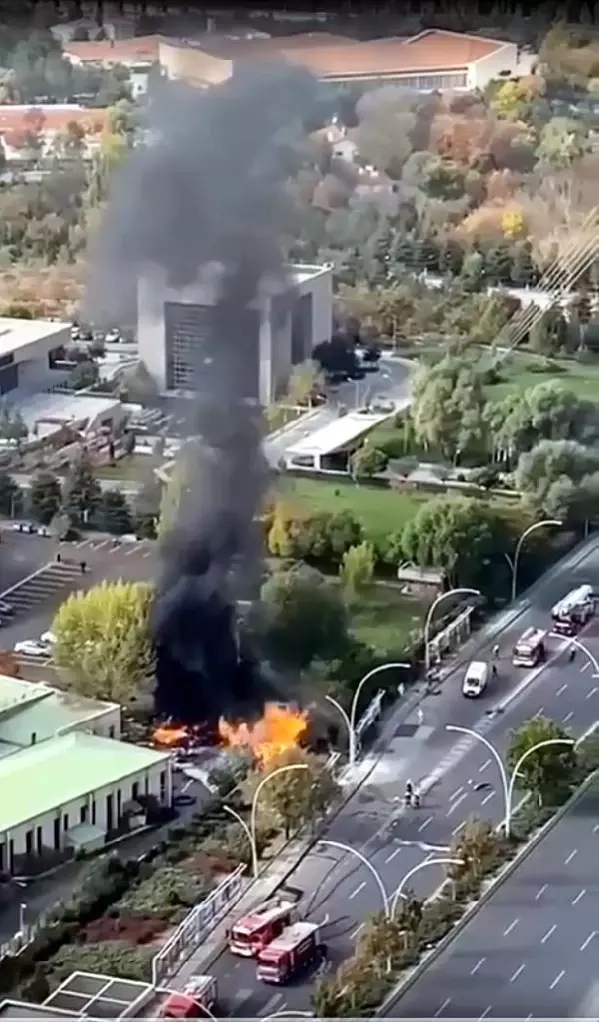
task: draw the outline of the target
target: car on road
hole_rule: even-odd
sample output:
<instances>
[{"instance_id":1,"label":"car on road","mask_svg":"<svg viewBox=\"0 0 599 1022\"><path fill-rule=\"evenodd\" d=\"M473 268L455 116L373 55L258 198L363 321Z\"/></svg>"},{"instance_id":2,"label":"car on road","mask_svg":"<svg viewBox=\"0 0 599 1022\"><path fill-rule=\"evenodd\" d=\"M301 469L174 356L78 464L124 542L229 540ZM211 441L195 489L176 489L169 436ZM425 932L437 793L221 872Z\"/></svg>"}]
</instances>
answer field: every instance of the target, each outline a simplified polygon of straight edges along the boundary
<instances>
[{"instance_id":1,"label":"car on road","mask_svg":"<svg viewBox=\"0 0 599 1022\"><path fill-rule=\"evenodd\" d=\"M38 531L38 526L32 522L22 521L16 521L11 523L11 530L13 531L30 535L37 535Z\"/></svg>"},{"instance_id":2,"label":"car on road","mask_svg":"<svg viewBox=\"0 0 599 1022\"><path fill-rule=\"evenodd\" d=\"M48 658L51 654L51 647L46 643L44 643L39 640L34 640L30 639L17 642L14 646L14 654L36 658Z\"/></svg>"},{"instance_id":3,"label":"car on road","mask_svg":"<svg viewBox=\"0 0 599 1022\"><path fill-rule=\"evenodd\" d=\"M121 336L120 332L118 328L111 328L106 334L104 339L106 343L119 343L121 340Z\"/></svg>"},{"instance_id":4,"label":"car on road","mask_svg":"<svg viewBox=\"0 0 599 1022\"><path fill-rule=\"evenodd\" d=\"M395 402L382 396L374 398L370 405L370 411L376 414L392 414L395 410Z\"/></svg>"},{"instance_id":5,"label":"car on road","mask_svg":"<svg viewBox=\"0 0 599 1022\"><path fill-rule=\"evenodd\" d=\"M489 678L489 667L487 663L483 661L473 661L469 665L463 680L462 689L463 695L468 698L477 698L482 694L487 686Z\"/></svg>"},{"instance_id":6,"label":"car on road","mask_svg":"<svg viewBox=\"0 0 599 1022\"><path fill-rule=\"evenodd\" d=\"M41 636L39 641L44 645L50 647L56 643L56 637L53 632L49 631L45 631Z\"/></svg>"}]
</instances>

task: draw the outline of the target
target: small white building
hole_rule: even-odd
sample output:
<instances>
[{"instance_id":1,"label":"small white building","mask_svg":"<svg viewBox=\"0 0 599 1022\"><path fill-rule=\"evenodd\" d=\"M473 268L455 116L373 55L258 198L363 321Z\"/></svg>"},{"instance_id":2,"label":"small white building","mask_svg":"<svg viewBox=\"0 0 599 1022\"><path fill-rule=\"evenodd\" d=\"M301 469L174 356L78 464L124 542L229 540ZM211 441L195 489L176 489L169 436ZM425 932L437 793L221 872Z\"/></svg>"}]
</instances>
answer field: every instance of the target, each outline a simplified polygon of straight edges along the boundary
<instances>
[{"instance_id":1,"label":"small white building","mask_svg":"<svg viewBox=\"0 0 599 1022\"><path fill-rule=\"evenodd\" d=\"M122 824L128 805L152 797L162 806L172 805L171 758L169 754L80 731L75 731L33 745L0 759L0 870L19 874L19 863L74 848L99 848Z\"/></svg>"},{"instance_id":2,"label":"small white building","mask_svg":"<svg viewBox=\"0 0 599 1022\"><path fill-rule=\"evenodd\" d=\"M169 288L159 270L151 270L138 284L138 337L139 355L163 394L196 393L200 381L209 387L210 373L217 380L221 364L228 374L234 369L244 390L243 397L268 405L285 391L292 367L308 359L317 343L330 339L332 328L332 266L299 265L291 267L288 285L265 280L260 296L253 305L240 309L239 328L244 341L233 349L239 360L238 367L224 366L219 357L223 350L219 337L215 337L213 310L222 269L218 264L210 264L197 283L182 289Z\"/></svg>"},{"instance_id":3,"label":"small white building","mask_svg":"<svg viewBox=\"0 0 599 1022\"><path fill-rule=\"evenodd\" d=\"M63 381L65 377L64 366L57 365L61 360L64 346L70 344L71 324L62 322L51 322L47 320L0 317L0 396L5 396L19 390L19 399L25 394L49 388Z\"/></svg>"}]
</instances>

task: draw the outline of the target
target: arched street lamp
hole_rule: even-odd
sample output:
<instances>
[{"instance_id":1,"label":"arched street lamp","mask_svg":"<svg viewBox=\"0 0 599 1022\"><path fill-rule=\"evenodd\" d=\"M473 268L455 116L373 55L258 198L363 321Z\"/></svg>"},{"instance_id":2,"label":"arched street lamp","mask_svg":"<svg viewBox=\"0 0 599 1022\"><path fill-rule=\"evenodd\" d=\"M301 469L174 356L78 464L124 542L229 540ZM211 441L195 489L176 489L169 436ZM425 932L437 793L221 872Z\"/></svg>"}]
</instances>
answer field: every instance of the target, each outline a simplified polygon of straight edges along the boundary
<instances>
[{"instance_id":1,"label":"arched street lamp","mask_svg":"<svg viewBox=\"0 0 599 1022\"><path fill-rule=\"evenodd\" d=\"M555 519L545 519L532 524L522 533L518 540L515 550L513 560L506 552L505 556L511 569L512 577L511 599L513 603L517 596L517 586L519 562L521 551L523 544L528 537L538 529L551 526L560 527L563 525L563 521Z\"/></svg>"},{"instance_id":2,"label":"arched street lamp","mask_svg":"<svg viewBox=\"0 0 599 1022\"><path fill-rule=\"evenodd\" d=\"M467 587L459 587L439 595L432 604L427 613L424 626L424 643L425 665L425 673L427 677L430 669L430 629L434 614L439 605L450 598L462 595L470 595L478 597L482 595L479 590Z\"/></svg>"},{"instance_id":3,"label":"arched street lamp","mask_svg":"<svg viewBox=\"0 0 599 1022\"><path fill-rule=\"evenodd\" d=\"M349 715L337 700L327 695L325 699L336 708L343 718L346 727L348 731L349 743L348 757L350 767L355 763L357 747L356 720L359 699L363 686L379 673L391 669L411 669L412 665L406 662L391 662L375 667L362 677L355 690Z\"/></svg>"}]
</instances>

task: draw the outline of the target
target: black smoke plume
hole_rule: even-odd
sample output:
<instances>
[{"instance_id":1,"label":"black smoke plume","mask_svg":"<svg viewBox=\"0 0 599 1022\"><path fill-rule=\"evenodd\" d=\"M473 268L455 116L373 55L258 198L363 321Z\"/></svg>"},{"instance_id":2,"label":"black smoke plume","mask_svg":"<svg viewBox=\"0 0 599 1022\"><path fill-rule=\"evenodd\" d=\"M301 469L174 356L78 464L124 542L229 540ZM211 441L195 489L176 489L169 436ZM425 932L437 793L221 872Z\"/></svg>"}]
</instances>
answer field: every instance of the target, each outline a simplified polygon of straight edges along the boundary
<instances>
[{"instance_id":1,"label":"black smoke plume","mask_svg":"<svg viewBox=\"0 0 599 1022\"><path fill-rule=\"evenodd\" d=\"M116 321L127 315L137 276L156 272L174 288L209 280L217 296L211 315L209 352L198 336L196 400L187 402L190 442L184 450L187 484L182 495L177 522L163 544L154 618L158 665L157 711L187 723L233 713L258 705L266 695L253 659L240 657L232 577L235 571L255 575L259 568L260 549L256 525L268 478L262 451L262 424L257 402L247 402L247 313L267 280L288 287L282 250L283 237L289 233L292 210L286 183L297 153L298 131L316 104L316 84L305 71L286 65L250 65L242 66L227 83L202 91L180 83L167 83L151 103L146 126L146 144L135 151L116 181L93 255L92 318Z\"/></svg>"}]
</instances>

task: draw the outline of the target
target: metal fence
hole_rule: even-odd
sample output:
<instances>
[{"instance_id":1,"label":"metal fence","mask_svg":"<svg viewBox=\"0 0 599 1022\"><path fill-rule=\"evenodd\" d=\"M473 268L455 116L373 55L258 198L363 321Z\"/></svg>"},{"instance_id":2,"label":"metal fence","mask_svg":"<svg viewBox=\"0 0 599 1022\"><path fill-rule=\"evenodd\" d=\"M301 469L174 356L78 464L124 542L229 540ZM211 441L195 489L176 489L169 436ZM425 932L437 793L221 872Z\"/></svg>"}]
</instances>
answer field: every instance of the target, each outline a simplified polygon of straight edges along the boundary
<instances>
[{"instance_id":1,"label":"metal fence","mask_svg":"<svg viewBox=\"0 0 599 1022\"><path fill-rule=\"evenodd\" d=\"M240 893L245 884L246 865L240 865L232 874L225 878L206 900L194 907L152 960L152 983L155 988L163 986L182 964L207 937L230 904Z\"/></svg>"}]
</instances>

